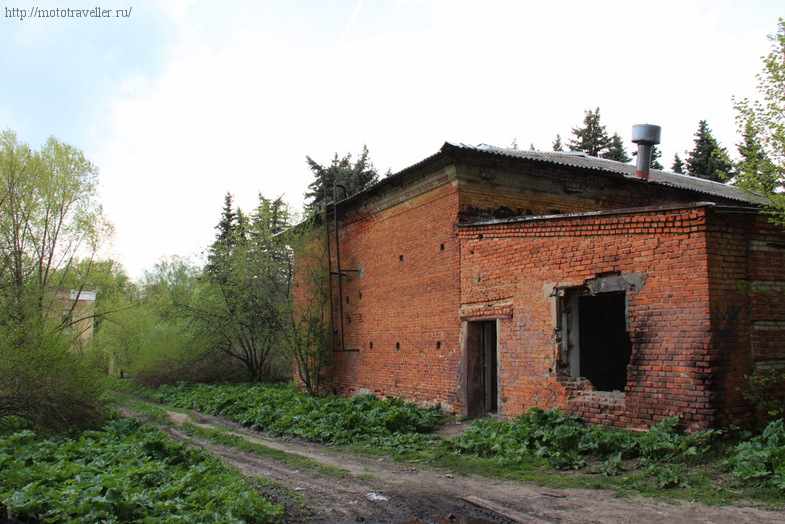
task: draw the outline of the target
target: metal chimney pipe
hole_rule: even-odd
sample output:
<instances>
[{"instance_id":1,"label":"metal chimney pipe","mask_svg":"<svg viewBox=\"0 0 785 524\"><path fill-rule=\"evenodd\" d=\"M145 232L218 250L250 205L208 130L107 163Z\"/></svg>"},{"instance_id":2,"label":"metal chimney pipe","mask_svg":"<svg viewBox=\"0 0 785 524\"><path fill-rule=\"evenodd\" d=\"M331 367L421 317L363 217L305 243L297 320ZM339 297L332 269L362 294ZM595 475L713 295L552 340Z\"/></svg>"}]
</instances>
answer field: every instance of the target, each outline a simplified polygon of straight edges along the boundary
<instances>
[{"instance_id":1,"label":"metal chimney pipe","mask_svg":"<svg viewBox=\"0 0 785 524\"><path fill-rule=\"evenodd\" d=\"M660 143L661 133L661 127L656 125L644 124L633 125L632 134L632 142L637 143L638 147L636 177L646 180L649 178L652 150L652 146Z\"/></svg>"}]
</instances>

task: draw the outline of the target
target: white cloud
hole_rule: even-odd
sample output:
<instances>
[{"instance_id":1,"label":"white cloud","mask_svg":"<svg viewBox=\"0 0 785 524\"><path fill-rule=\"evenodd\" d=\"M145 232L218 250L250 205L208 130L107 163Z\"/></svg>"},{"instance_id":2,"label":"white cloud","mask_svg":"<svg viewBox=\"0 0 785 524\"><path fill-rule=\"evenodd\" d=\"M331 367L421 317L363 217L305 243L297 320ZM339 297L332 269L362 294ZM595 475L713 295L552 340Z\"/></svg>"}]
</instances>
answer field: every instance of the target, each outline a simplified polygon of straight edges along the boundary
<instances>
[{"instance_id":1,"label":"white cloud","mask_svg":"<svg viewBox=\"0 0 785 524\"><path fill-rule=\"evenodd\" d=\"M669 166L674 153L690 148L698 120L706 118L720 141L731 150L735 141L731 95L752 94L760 55L767 51L766 33L776 30L776 17L768 13L734 12L727 4L701 1L663 2L647 6L626 2L486 2L432 1L429 19L400 23L405 12L423 13L421 2L397 2L386 12L377 4L345 3L330 24L345 28L327 43L268 29L263 15L194 21L195 3L183 0L168 11L180 33L175 45L165 51L168 62L159 78L131 77L115 95L112 113L101 133L103 148L96 160L102 168L105 208L118 227L117 248L132 275L151 266L164 253L186 254L210 245L226 191L234 193L243 209L252 208L258 190L271 197L283 194L297 207L311 178L304 155L328 163L334 153L358 152L366 142L377 168L399 170L435 152L445 140L506 145L516 136L521 147L549 148L557 133L567 142L571 128L580 124L584 110L599 106L606 127L628 139L633 124L647 122L663 125L663 163ZM224 38L210 37L213 26L228 30Z\"/></svg>"}]
</instances>

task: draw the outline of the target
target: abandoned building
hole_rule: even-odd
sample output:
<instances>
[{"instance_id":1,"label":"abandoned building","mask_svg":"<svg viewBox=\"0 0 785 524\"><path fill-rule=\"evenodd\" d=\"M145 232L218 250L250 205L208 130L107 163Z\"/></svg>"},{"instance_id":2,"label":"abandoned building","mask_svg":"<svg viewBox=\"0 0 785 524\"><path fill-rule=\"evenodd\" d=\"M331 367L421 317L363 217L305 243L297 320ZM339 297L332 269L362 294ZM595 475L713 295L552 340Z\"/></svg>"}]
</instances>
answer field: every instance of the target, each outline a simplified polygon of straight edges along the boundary
<instances>
[{"instance_id":1,"label":"abandoned building","mask_svg":"<svg viewBox=\"0 0 785 524\"><path fill-rule=\"evenodd\" d=\"M380 396L395 396L474 417L489 413L512 418L535 406L546 409L560 407L586 422L643 428L667 416L678 416L690 428L749 423L754 411L739 389L749 373L785 366L785 233L769 223L749 196L734 186L567 152L541 152L447 143L435 154L328 208L334 315L334 359L326 378L329 389L341 394L373 393Z\"/></svg>"},{"instance_id":2,"label":"abandoned building","mask_svg":"<svg viewBox=\"0 0 785 524\"><path fill-rule=\"evenodd\" d=\"M81 352L92 337L94 328L94 310L97 291L93 290L79 290L58 288L55 292L49 315L56 317L59 313L59 319L62 324L68 326L72 343L71 350Z\"/></svg>"}]
</instances>

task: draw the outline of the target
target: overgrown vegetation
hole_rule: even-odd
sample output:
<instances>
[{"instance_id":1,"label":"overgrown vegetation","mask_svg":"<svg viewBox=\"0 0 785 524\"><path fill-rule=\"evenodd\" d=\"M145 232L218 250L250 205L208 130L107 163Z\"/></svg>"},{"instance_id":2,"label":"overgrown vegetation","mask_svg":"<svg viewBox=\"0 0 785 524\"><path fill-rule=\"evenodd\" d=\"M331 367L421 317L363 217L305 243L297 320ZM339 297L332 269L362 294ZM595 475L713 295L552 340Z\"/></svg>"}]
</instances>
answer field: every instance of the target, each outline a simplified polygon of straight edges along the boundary
<instances>
[{"instance_id":1,"label":"overgrown vegetation","mask_svg":"<svg viewBox=\"0 0 785 524\"><path fill-rule=\"evenodd\" d=\"M427 433L440 426L445 417L436 410L422 410L395 398L381 401L370 396L347 398L312 398L288 386L240 385L180 385L160 387L157 391L135 390L159 401L183 408L220 415L252 427L280 434L294 435L313 441L352 446L405 458L423 459L459 472L514 478L559 486L606 488L649 495L666 493L712 503L726 503L750 499L782 504L785 500L785 430L781 422L773 422L758 438L737 429L681 432L676 417L664 419L644 433L600 426L584 426L575 417L558 410L546 411L536 408L512 420L485 419L474 421L466 431L451 440L444 440Z\"/></svg>"},{"instance_id":2,"label":"overgrown vegetation","mask_svg":"<svg viewBox=\"0 0 785 524\"><path fill-rule=\"evenodd\" d=\"M387 440L392 447L400 440L422 441L429 439L425 434L438 428L444 422L444 414L439 408L425 409L396 398L381 400L372 395L359 395L351 398L327 397L315 397L298 392L292 384L278 385L252 384L224 384L216 385L179 383L173 386L166 385L148 393L156 401L213 415L220 415L248 426L278 434L293 435L321 443L344 444L373 439L378 443Z\"/></svg>"},{"instance_id":3,"label":"overgrown vegetation","mask_svg":"<svg viewBox=\"0 0 785 524\"><path fill-rule=\"evenodd\" d=\"M38 150L33 150L9 130L0 131L0 418L12 417L28 426L56 430L78 426L88 426L102 422L103 411L98 400L102 390L97 374L102 363L82 353L85 314L76 310L77 300L84 288L84 279L73 289L63 289L80 255L90 259L110 229L96 200L97 168L77 149L52 137Z\"/></svg>"},{"instance_id":4,"label":"overgrown vegetation","mask_svg":"<svg viewBox=\"0 0 785 524\"><path fill-rule=\"evenodd\" d=\"M166 434L154 427L129 419L122 418L109 422L103 429L88 431L75 435L62 434L47 438L39 438L32 430L0 435L0 497L18 519L39 522L152 522L171 521L196 522L273 522L282 520L282 509L269 503L236 471L221 464L220 460L203 451L188 449L185 445L172 442Z\"/></svg>"}]
</instances>

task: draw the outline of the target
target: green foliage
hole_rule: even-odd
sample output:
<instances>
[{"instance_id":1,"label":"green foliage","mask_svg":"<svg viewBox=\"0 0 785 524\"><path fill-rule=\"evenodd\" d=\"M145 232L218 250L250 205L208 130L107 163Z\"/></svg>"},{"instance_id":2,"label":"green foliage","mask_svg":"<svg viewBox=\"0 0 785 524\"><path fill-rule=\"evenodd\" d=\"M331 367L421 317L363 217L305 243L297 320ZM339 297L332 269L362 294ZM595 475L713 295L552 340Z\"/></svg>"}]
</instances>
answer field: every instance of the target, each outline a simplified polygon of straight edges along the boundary
<instances>
[{"instance_id":1,"label":"green foliage","mask_svg":"<svg viewBox=\"0 0 785 524\"><path fill-rule=\"evenodd\" d=\"M291 224L291 212L281 198L270 200L259 194L257 208L249 218L240 210L233 211L231 196L227 195L215 242L210 249L202 283L191 300L178 303L203 343L215 352L220 352L244 365L249 380L258 381L278 378L272 363L283 356L290 308L290 294L292 283L292 255L282 234Z\"/></svg>"},{"instance_id":2,"label":"green foliage","mask_svg":"<svg viewBox=\"0 0 785 524\"><path fill-rule=\"evenodd\" d=\"M603 158L624 163L628 163L631 159L627 154L621 137L618 133L614 133L609 142L607 151L601 156Z\"/></svg>"},{"instance_id":3,"label":"green foliage","mask_svg":"<svg viewBox=\"0 0 785 524\"><path fill-rule=\"evenodd\" d=\"M560 134L556 134L556 138L552 144L553 151L557 152L561 152L564 151L564 147Z\"/></svg>"},{"instance_id":4,"label":"green foliage","mask_svg":"<svg viewBox=\"0 0 785 524\"><path fill-rule=\"evenodd\" d=\"M684 163L677 153L676 155L675 153L673 163L671 169L674 173L683 174L685 173L685 167Z\"/></svg>"},{"instance_id":5,"label":"green foliage","mask_svg":"<svg viewBox=\"0 0 785 524\"><path fill-rule=\"evenodd\" d=\"M369 157L368 147L364 145L361 154L356 161L352 163L352 155L348 154L341 159L336 152L330 165L326 167L307 156L306 161L315 178L313 182L308 186L309 191L305 195L306 199L311 199L307 204L307 210L314 211L320 209L324 204L325 190L327 195L327 202L332 202L334 198L333 193L333 183L343 186L343 190L337 188L335 197L339 200L349 197L369 187L378 181L379 176Z\"/></svg>"},{"instance_id":6,"label":"green foliage","mask_svg":"<svg viewBox=\"0 0 785 524\"><path fill-rule=\"evenodd\" d=\"M222 465L219 459L203 451L189 449L183 444L174 443L160 430L129 419L120 419L109 422L103 429L74 435L61 434L47 439L40 439L31 430L0 436L0 499L6 503L17 518L39 522L152 522L171 521L196 522L272 522L282 520L282 509L267 502L234 470Z\"/></svg>"},{"instance_id":7,"label":"green foliage","mask_svg":"<svg viewBox=\"0 0 785 524\"><path fill-rule=\"evenodd\" d=\"M86 277L72 274L78 266L77 254L91 256L111 230L96 199L98 169L79 150L52 137L37 152L19 140L13 131L0 131L0 418L11 417L37 427L46 427L51 430L93 424L103 416L98 399L102 391L101 381L96 379L94 359L81 354L82 319L73 317L76 301L62 285L70 285L77 290L86 288Z\"/></svg>"},{"instance_id":8,"label":"green foliage","mask_svg":"<svg viewBox=\"0 0 785 524\"><path fill-rule=\"evenodd\" d=\"M785 371L781 370L771 369L772 370L755 372L750 375L744 375L747 380L747 384L739 389L745 399L751 402L755 405L757 412L767 421L785 416Z\"/></svg>"},{"instance_id":9,"label":"green foliage","mask_svg":"<svg viewBox=\"0 0 785 524\"><path fill-rule=\"evenodd\" d=\"M334 329L331 313L331 278L329 265L328 244L325 236L317 232L316 224L325 219L325 211L311 213L307 222L308 226L305 232L290 235L290 240L297 254L295 271L296 281L292 289L292 307L289 313L289 328L285 331L288 352L295 364L297 375L308 393L315 396L320 393L322 373L332 362L333 341L331 333Z\"/></svg>"},{"instance_id":10,"label":"green foliage","mask_svg":"<svg viewBox=\"0 0 785 524\"><path fill-rule=\"evenodd\" d=\"M571 151L581 151L591 156L600 157L607 153L611 144L611 140L604 125L600 124L599 106L595 111L586 110L582 128L573 128L572 132L575 138L570 140L569 147Z\"/></svg>"},{"instance_id":11,"label":"green foliage","mask_svg":"<svg viewBox=\"0 0 785 524\"><path fill-rule=\"evenodd\" d=\"M381 400L372 395L360 395L350 398L329 397L319 398L307 395L295 389L292 385L236 384L211 385L180 383L174 386L162 386L153 395L154 399L174 406L226 417L251 427L279 434L288 434L323 443L344 444L372 438L388 438L398 435L432 432L443 423L444 416L439 408L423 409L395 397ZM394 445L405 445L400 441L389 441Z\"/></svg>"},{"instance_id":12,"label":"green foliage","mask_svg":"<svg viewBox=\"0 0 785 524\"><path fill-rule=\"evenodd\" d=\"M726 182L730 180L733 166L726 151L713 136L706 120L700 120L698 129L695 134L695 145L693 150L687 153L686 163L689 175L719 182Z\"/></svg>"},{"instance_id":13,"label":"green foliage","mask_svg":"<svg viewBox=\"0 0 785 524\"><path fill-rule=\"evenodd\" d=\"M94 353L83 354L70 352L70 341L55 330L48 329L44 326L31 326L29 321L26 330L10 332L0 325L0 425L9 417L27 427L50 431L58 431L78 427L89 427L102 423L106 410L99 399L104 390L104 377L105 363ZM25 337L21 341L16 337Z\"/></svg>"},{"instance_id":14,"label":"green foliage","mask_svg":"<svg viewBox=\"0 0 785 524\"><path fill-rule=\"evenodd\" d=\"M526 413L511 421L497 421L486 419L475 422L469 430L443 445L443 453L470 455L506 462L544 464L557 469L580 469L587 465L587 457L594 457L604 461L594 468L595 472L608 476L621 474L624 459L636 457L641 465L653 467L652 471L664 479L661 484L673 485L674 471L665 471L658 467L662 463L685 463L698 457L709 450L716 436L716 431L705 431L684 435L676 432L676 418L667 418L655 425L647 432L639 434L618 429L595 426L584 426L578 422L577 417L565 414L559 409L549 411L533 408Z\"/></svg>"},{"instance_id":15,"label":"green foliage","mask_svg":"<svg viewBox=\"0 0 785 524\"><path fill-rule=\"evenodd\" d=\"M780 18L778 22L777 34L769 36L772 46L771 52L763 58L763 70L757 77L757 89L761 98L757 100L743 99L734 103L737 114L737 124L745 142L739 147L743 158L738 168L737 179L739 185L754 194L764 196L768 201L773 222L785 226L785 194L781 191L785 185L785 19Z\"/></svg>"},{"instance_id":16,"label":"green foliage","mask_svg":"<svg viewBox=\"0 0 785 524\"><path fill-rule=\"evenodd\" d=\"M692 462L710 449L714 440L718 434L716 430L707 430L684 434L677 431L678 417L667 417L658 423L650 427L648 431L637 436L636 440L639 458L643 464L651 464L657 462Z\"/></svg>"},{"instance_id":17,"label":"green foliage","mask_svg":"<svg viewBox=\"0 0 785 524\"><path fill-rule=\"evenodd\" d=\"M769 423L762 434L738 445L731 463L733 474L743 479L755 479L769 483L785 491L785 424L781 418Z\"/></svg>"}]
</instances>

